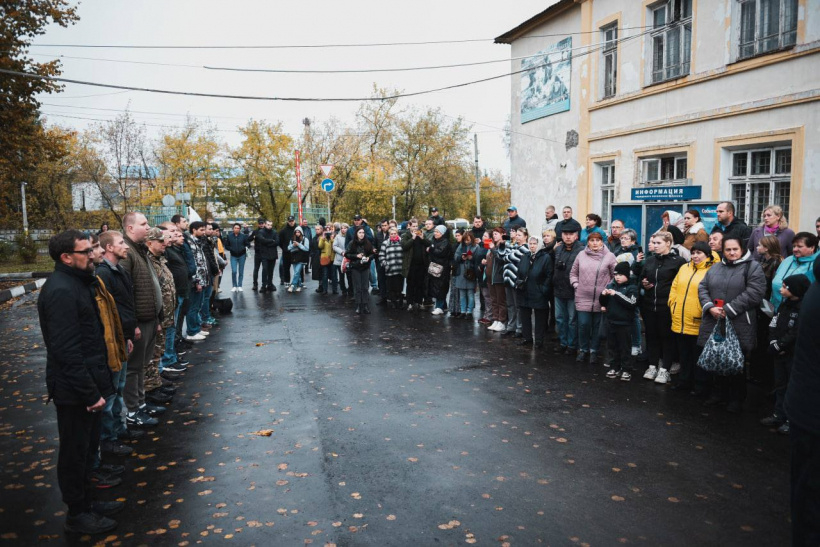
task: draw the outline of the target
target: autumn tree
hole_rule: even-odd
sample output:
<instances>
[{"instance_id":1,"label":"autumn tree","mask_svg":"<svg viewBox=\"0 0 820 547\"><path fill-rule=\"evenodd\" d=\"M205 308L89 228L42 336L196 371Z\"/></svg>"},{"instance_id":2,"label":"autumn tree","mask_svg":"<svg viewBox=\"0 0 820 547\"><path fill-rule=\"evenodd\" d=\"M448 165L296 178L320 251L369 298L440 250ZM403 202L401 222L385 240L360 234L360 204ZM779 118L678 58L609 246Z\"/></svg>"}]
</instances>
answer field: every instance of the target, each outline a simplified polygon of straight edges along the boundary
<instances>
[{"instance_id":1,"label":"autumn tree","mask_svg":"<svg viewBox=\"0 0 820 547\"><path fill-rule=\"evenodd\" d=\"M63 87L52 81L0 73L0 152L0 218L6 219L11 215L19 214L20 183L28 179L45 149L50 147L39 118L38 94L59 92ZM60 61L38 63L28 56L28 50L34 38L45 33L47 27L52 24L66 27L77 22L76 8L64 0L8 0L0 3L0 69L44 76L60 76Z\"/></svg>"}]
</instances>

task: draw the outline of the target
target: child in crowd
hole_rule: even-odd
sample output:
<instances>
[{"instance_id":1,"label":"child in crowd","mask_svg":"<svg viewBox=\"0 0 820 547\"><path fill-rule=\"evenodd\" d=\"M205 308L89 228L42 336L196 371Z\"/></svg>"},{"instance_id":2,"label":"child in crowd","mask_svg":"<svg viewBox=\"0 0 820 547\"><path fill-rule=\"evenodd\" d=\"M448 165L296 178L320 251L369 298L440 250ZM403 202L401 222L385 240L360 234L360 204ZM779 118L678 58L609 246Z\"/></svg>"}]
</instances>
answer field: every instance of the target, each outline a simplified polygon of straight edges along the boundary
<instances>
[{"instance_id":1,"label":"child in crowd","mask_svg":"<svg viewBox=\"0 0 820 547\"><path fill-rule=\"evenodd\" d=\"M810 287L811 283L808 277L802 274L797 274L785 278L779 290L782 301L770 324L770 339L768 351L774 358L775 392L776 397L774 411L772 415L761 420L761 424L767 426L777 426L778 433L789 434L789 423L784 408L784 401L790 375L795 342L797 337L798 326L798 318L802 299Z\"/></svg>"},{"instance_id":2,"label":"child in crowd","mask_svg":"<svg viewBox=\"0 0 820 547\"><path fill-rule=\"evenodd\" d=\"M610 354L610 370L607 374L607 378L619 378L623 381L631 381L631 333L633 326L638 293L635 284L630 282L630 265L626 262L620 262L615 265L614 277L613 281L609 283L599 298L606 319L607 343Z\"/></svg>"}]
</instances>

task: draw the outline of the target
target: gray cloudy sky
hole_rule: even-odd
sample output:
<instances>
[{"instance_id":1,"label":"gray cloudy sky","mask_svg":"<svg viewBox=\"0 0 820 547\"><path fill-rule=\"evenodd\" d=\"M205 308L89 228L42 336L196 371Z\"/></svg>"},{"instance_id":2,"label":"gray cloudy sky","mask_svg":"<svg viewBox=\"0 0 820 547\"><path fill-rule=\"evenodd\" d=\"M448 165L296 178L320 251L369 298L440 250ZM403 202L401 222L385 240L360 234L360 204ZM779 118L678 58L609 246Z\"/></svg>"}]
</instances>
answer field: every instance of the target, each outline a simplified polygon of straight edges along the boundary
<instances>
[{"instance_id":1,"label":"gray cloudy sky","mask_svg":"<svg viewBox=\"0 0 820 547\"><path fill-rule=\"evenodd\" d=\"M304 1L300 2L264 1L142 0L138 2L114 0L84 0L79 7L80 23L67 29L52 27L36 44L224 45L265 45L392 42L493 38L546 8L552 1L420 0L409 4L368 0ZM373 83L410 92L454 84L510 72L510 62L470 67L422 71L357 74L283 74L226 72L196 68L204 65L252 68L310 69L367 69L438 65L510 58L509 46L493 44L491 40L478 43L385 47L253 50L173 50L46 47L32 47L38 61L58 55L104 59L191 65L195 67L161 66L63 58L64 77L114 84L199 92L275 96L369 97ZM306 103L249 101L162 95L139 92L120 92L68 83L63 94L43 99L43 108L53 122L81 129L95 121L75 118L110 119L129 105L138 120L151 125L179 125L186 114L210 119L221 129L224 140L233 145L240 141L235 128L251 118L282 122L289 134L299 134L303 117L320 120L334 116L344 121L351 121L359 103ZM477 125L482 169L501 169L506 175L510 172L501 132L510 109L510 77L490 82L401 100L399 104L438 107L448 116L461 116ZM150 136L161 129L148 127Z\"/></svg>"}]
</instances>

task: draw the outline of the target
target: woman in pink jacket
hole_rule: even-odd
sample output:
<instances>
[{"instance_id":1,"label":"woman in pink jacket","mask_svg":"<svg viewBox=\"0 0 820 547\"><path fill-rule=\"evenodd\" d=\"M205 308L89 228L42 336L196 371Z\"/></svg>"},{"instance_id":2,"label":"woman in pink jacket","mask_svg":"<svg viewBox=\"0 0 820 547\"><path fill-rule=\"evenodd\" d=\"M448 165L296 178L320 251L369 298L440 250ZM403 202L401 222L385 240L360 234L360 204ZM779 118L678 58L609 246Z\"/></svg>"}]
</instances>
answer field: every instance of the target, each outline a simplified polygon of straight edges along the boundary
<instances>
[{"instance_id":1,"label":"woman in pink jacket","mask_svg":"<svg viewBox=\"0 0 820 547\"><path fill-rule=\"evenodd\" d=\"M578 317L579 341L579 350L576 361L584 362L588 356L593 365L596 361L597 351L599 343L599 334L601 323L601 309L599 297L604 289L613 279L616 262L616 256L605 247L602 236L596 232L592 232L588 237L586 248L578 256L573 264L570 274L570 280L575 290L575 305Z\"/></svg>"}]
</instances>

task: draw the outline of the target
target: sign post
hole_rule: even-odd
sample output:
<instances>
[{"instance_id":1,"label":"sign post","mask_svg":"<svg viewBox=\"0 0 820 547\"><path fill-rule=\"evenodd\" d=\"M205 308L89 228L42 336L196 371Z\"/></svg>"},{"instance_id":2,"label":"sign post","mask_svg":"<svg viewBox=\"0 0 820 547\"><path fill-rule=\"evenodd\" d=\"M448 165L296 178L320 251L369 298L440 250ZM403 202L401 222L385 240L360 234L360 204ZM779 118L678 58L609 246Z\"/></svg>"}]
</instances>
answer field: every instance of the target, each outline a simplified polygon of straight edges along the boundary
<instances>
[{"instance_id":1,"label":"sign post","mask_svg":"<svg viewBox=\"0 0 820 547\"><path fill-rule=\"evenodd\" d=\"M301 224L303 215L302 202L302 193L301 174L300 151L295 149L295 165L297 184L297 201L298 208L299 224Z\"/></svg>"}]
</instances>

